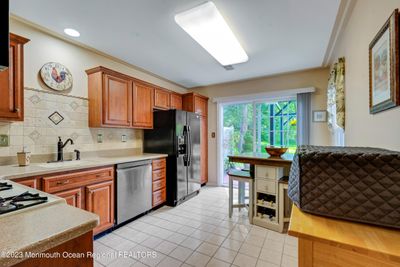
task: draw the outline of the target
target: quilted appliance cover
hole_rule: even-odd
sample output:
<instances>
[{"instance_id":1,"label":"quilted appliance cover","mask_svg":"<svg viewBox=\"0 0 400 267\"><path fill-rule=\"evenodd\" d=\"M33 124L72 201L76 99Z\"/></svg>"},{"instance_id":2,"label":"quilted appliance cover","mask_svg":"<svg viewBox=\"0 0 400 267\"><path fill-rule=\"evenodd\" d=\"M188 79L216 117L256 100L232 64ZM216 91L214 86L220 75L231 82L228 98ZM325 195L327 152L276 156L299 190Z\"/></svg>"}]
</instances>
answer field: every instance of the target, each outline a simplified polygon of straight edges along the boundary
<instances>
[{"instance_id":1,"label":"quilted appliance cover","mask_svg":"<svg viewBox=\"0 0 400 267\"><path fill-rule=\"evenodd\" d=\"M297 206L303 211L319 215L389 227L400 228L400 153L384 149L352 147L299 146L293 160L290 172L288 188L288 195Z\"/></svg>"}]
</instances>

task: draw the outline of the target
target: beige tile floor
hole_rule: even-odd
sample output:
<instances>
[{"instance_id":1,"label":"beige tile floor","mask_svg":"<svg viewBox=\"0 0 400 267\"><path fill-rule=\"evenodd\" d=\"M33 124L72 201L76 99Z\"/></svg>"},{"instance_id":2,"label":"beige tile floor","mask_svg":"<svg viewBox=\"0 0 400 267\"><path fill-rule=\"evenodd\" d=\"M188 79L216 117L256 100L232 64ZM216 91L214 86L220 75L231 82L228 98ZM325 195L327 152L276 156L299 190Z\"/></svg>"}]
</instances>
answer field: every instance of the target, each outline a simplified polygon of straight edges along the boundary
<instances>
[{"instance_id":1,"label":"beige tile floor","mask_svg":"<svg viewBox=\"0 0 400 267\"><path fill-rule=\"evenodd\" d=\"M138 267L142 266L159 267L191 266L200 267L204 266L213 267L237 266L242 267L290 267L298 265L297 254L298 240L292 237L249 224L246 212L236 211L231 219L228 216L228 189L220 187L204 187L199 195L175 208L164 207L118 229L95 241L94 250L96 257L95 266L113 266L117 267L130 266Z\"/></svg>"}]
</instances>

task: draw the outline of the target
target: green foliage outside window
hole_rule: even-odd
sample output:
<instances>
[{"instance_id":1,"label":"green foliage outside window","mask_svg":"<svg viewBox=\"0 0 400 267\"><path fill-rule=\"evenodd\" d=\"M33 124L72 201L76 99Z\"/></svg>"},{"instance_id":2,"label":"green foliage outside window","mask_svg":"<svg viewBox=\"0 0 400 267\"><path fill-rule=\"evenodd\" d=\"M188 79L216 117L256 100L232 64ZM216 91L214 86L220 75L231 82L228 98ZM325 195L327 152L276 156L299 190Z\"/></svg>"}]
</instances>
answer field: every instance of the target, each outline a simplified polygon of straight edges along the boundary
<instances>
[{"instance_id":1,"label":"green foliage outside window","mask_svg":"<svg viewBox=\"0 0 400 267\"><path fill-rule=\"evenodd\" d=\"M264 102L254 102L248 103L227 105L223 107L224 145L224 160L225 170L229 169L229 163L226 156L230 154L257 153L266 153L264 148L271 145L276 146L289 147L289 153L294 153L296 149L297 125L297 120L296 116L297 108L297 104L294 99L289 101L281 101L272 103Z\"/></svg>"}]
</instances>

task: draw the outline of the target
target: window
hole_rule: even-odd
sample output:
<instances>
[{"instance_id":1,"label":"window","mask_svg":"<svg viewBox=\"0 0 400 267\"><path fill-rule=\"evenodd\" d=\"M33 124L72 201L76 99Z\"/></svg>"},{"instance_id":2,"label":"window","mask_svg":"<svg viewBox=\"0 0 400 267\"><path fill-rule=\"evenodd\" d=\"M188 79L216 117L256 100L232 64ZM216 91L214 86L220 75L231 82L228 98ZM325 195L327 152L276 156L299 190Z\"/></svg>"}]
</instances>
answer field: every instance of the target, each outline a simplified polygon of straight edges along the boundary
<instances>
[{"instance_id":1,"label":"window","mask_svg":"<svg viewBox=\"0 0 400 267\"><path fill-rule=\"evenodd\" d=\"M280 146L289 147L289 153L294 153L296 149L297 139L297 120L296 116L297 108L297 103L295 99L289 99L280 101L256 101L244 103L226 104L222 106L223 132L222 138L223 146L223 150L224 174L232 167L228 160L227 156L231 154L256 153L266 153L265 146ZM228 177L225 175L223 179L223 184L228 184ZM248 167L241 164L234 166L241 169Z\"/></svg>"},{"instance_id":2,"label":"window","mask_svg":"<svg viewBox=\"0 0 400 267\"><path fill-rule=\"evenodd\" d=\"M287 101L282 101L270 103L255 103L256 112L255 113L256 137L255 139L256 143L254 152L262 153L266 153L264 148L267 146L280 146L289 147L290 151L294 153L296 146L297 129L296 125L297 121L296 116L297 105L295 100L289 100Z\"/></svg>"}]
</instances>

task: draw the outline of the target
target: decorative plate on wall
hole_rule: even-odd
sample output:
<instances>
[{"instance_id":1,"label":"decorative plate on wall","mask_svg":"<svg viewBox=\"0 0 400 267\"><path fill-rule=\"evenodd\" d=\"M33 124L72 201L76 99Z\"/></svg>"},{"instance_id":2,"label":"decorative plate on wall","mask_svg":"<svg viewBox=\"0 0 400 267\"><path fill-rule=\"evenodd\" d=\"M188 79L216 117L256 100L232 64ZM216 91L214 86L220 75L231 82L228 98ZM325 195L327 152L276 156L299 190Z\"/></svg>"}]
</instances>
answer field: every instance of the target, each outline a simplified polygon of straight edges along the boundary
<instances>
[{"instance_id":1,"label":"decorative plate on wall","mask_svg":"<svg viewBox=\"0 0 400 267\"><path fill-rule=\"evenodd\" d=\"M59 91L63 91L67 90L71 88L73 84L73 80L72 75L68 69L63 65L59 63L54 62L51 62L44 64L40 71L40 74L43 81L48 87L54 90Z\"/></svg>"}]
</instances>

